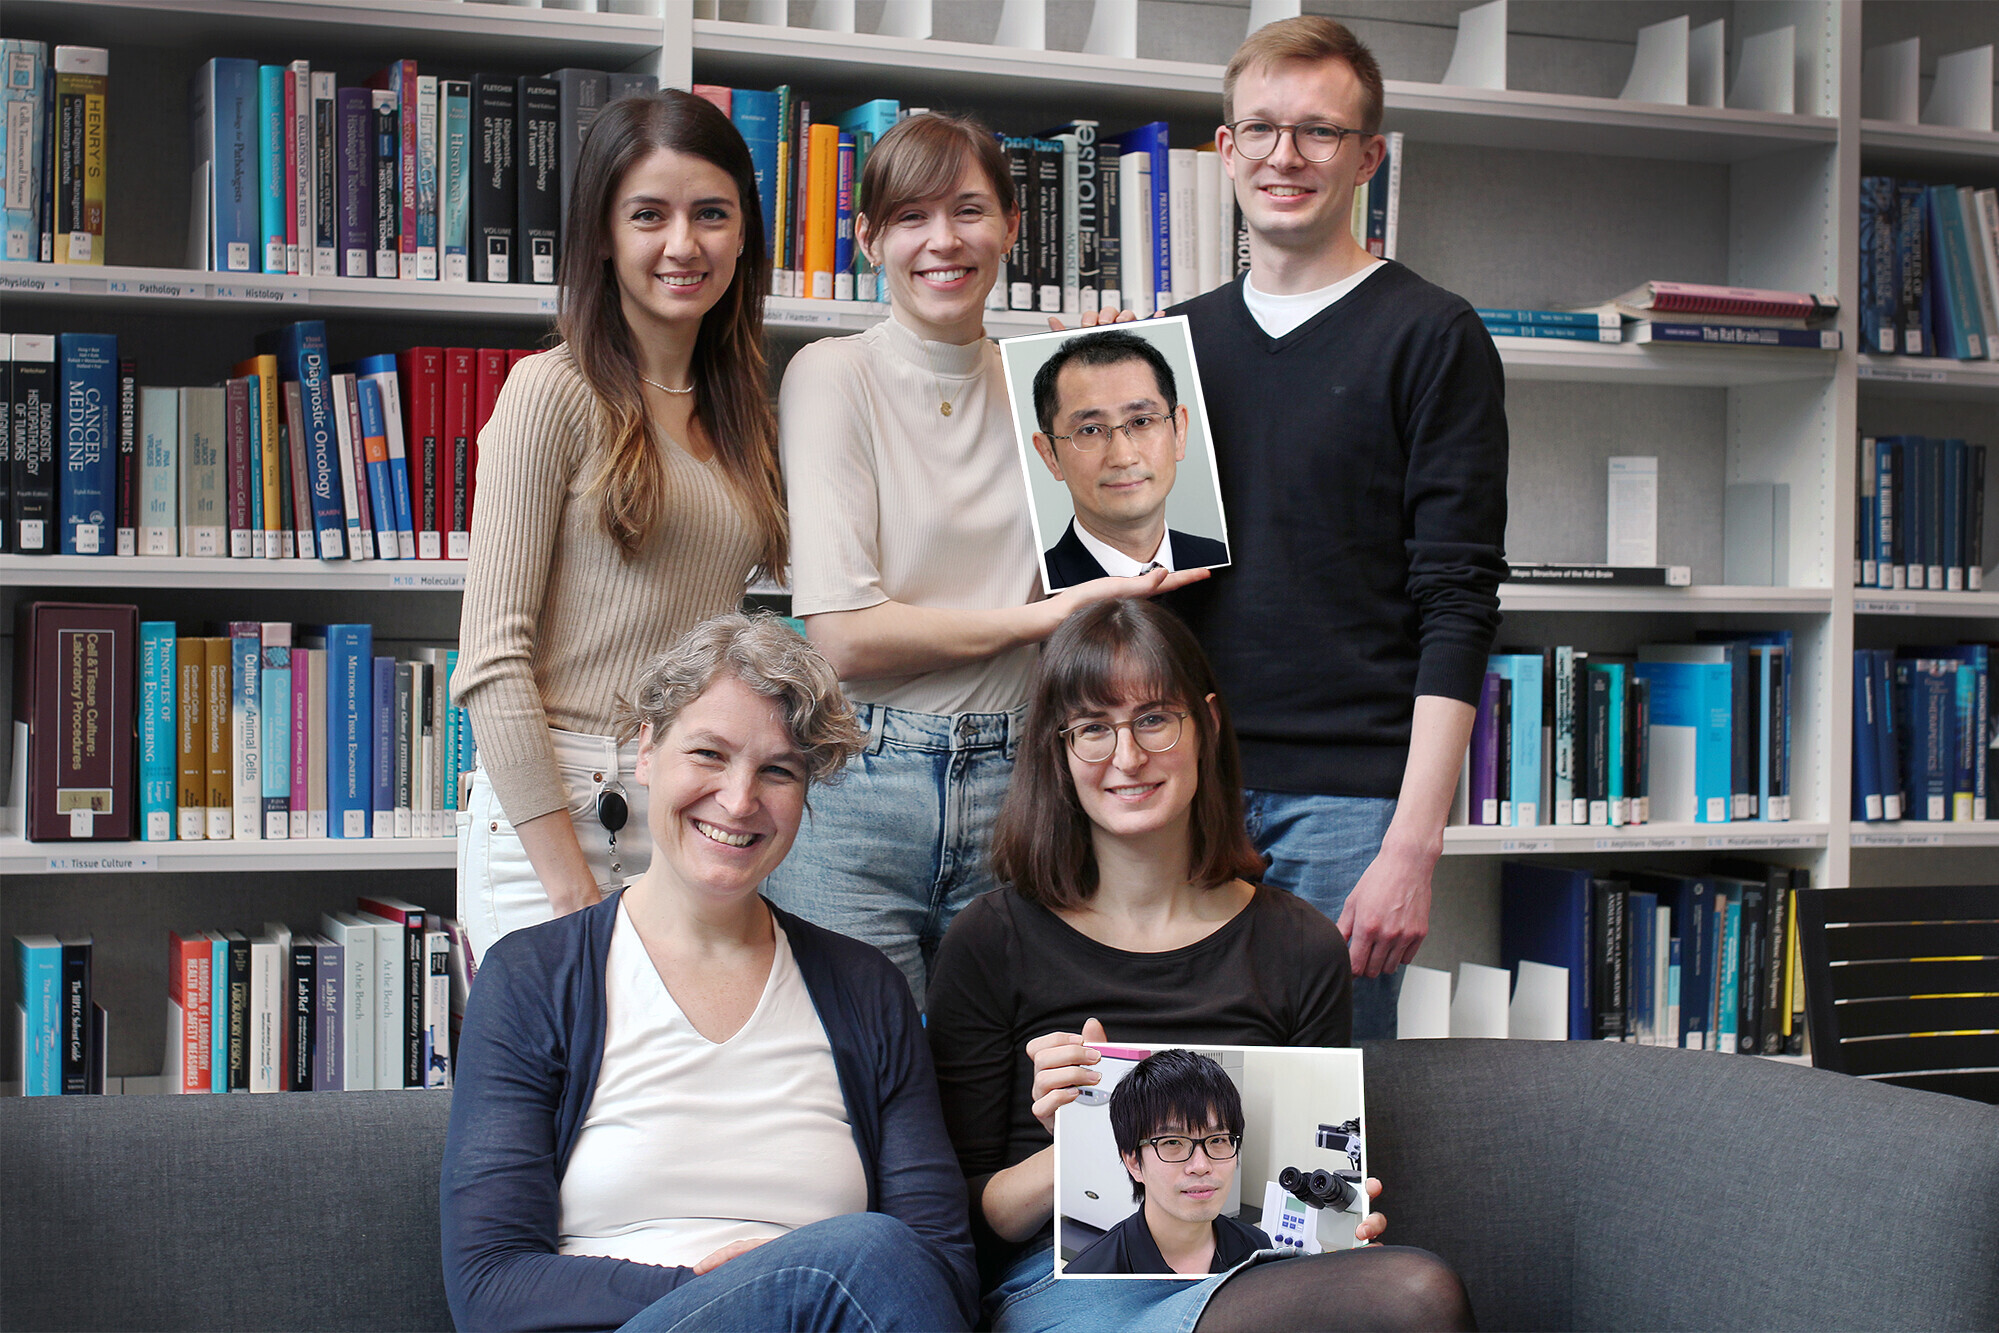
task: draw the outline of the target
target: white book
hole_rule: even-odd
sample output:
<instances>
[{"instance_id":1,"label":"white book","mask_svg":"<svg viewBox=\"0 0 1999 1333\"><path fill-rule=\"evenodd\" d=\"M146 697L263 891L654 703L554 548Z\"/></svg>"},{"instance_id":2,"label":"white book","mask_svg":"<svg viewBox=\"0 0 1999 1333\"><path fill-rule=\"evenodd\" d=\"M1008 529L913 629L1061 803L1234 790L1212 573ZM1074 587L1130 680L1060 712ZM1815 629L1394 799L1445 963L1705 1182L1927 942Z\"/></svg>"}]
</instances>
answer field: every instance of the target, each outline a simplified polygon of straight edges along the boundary
<instances>
[{"instance_id":1,"label":"white book","mask_svg":"<svg viewBox=\"0 0 1999 1333\"><path fill-rule=\"evenodd\" d=\"M201 557L220 557L226 554L225 462L226 452L226 390L220 386L190 387L179 391L178 445L179 449L180 555Z\"/></svg>"},{"instance_id":2,"label":"white book","mask_svg":"<svg viewBox=\"0 0 1999 1333\"><path fill-rule=\"evenodd\" d=\"M1171 300L1176 303L1197 295L1199 229L1197 220L1198 176L1197 149L1169 149L1168 219Z\"/></svg>"},{"instance_id":3,"label":"white book","mask_svg":"<svg viewBox=\"0 0 1999 1333\"><path fill-rule=\"evenodd\" d=\"M410 667L410 704L408 722L409 788L409 807L398 810L398 835L408 837L427 836L424 807L424 723L428 709L427 686L428 674L420 662L411 662Z\"/></svg>"},{"instance_id":4,"label":"white book","mask_svg":"<svg viewBox=\"0 0 1999 1333\"><path fill-rule=\"evenodd\" d=\"M442 192L438 187L440 158L439 145L439 113L438 80L436 76L419 74L417 78L419 183L428 179L430 186L427 195L419 184L419 209L428 210L432 245L419 244L417 250L417 277L421 280L436 280L439 274L437 237L441 236L441 219L439 208Z\"/></svg>"},{"instance_id":5,"label":"white book","mask_svg":"<svg viewBox=\"0 0 1999 1333\"><path fill-rule=\"evenodd\" d=\"M1387 134L1390 157L1387 166L1389 174L1384 235L1384 259L1397 258L1397 245L1399 226L1399 200L1403 161L1404 133L1398 131Z\"/></svg>"},{"instance_id":6,"label":"white book","mask_svg":"<svg viewBox=\"0 0 1999 1333\"><path fill-rule=\"evenodd\" d=\"M1678 1033L1677 1006L1668 1012L1671 920L1671 907L1661 905L1655 909L1654 955L1652 960L1655 1025L1649 1039L1654 1046L1671 1044L1666 1032Z\"/></svg>"},{"instance_id":7,"label":"white book","mask_svg":"<svg viewBox=\"0 0 1999 1333\"><path fill-rule=\"evenodd\" d=\"M1153 314L1153 230L1151 213L1154 201L1151 180L1151 155L1146 152L1121 153L1118 162L1120 177L1120 252L1122 292L1127 308L1141 318Z\"/></svg>"},{"instance_id":8,"label":"white book","mask_svg":"<svg viewBox=\"0 0 1999 1333\"><path fill-rule=\"evenodd\" d=\"M331 71L313 71L310 75L313 156L311 160L312 194L314 205L310 239L305 221L301 219L301 243L311 245L312 273L318 276L335 276L339 273L337 243L337 202L332 205L335 227L334 236L323 238L317 225L322 212L328 211L329 201L320 197L322 190L331 188L337 201L339 169L337 157L339 138L336 97L336 74ZM332 175L322 171L321 144L333 145Z\"/></svg>"},{"instance_id":9,"label":"white book","mask_svg":"<svg viewBox=\"0 0 1999 1333\"><path fill-rule=\"evenodd\" d=\"M450 988L449 936L442 930L426 930L424 990L422 1011L424 1024L424 1088L443 1088L451 1086L449 1043Z\"/></svg>"},{"instance_id":10,"label":"white book","mask_svg":"<svg viewBox=\"0 0 1999 1333\"><path fill-rule=\"evenodd\" d=\"M140 391L140 460L139 553L146 556L178 556L179 547L178 485L179 390L172 388L141 387Z\"/></svg>"},{"instance_id":11,"label":"white book","mask_svg":"<svg viewBox=\"0 0 1999 1333\"><path fill-rule=\"evenodd\" d=\"M313 271L312 221L314 217L314 147L312 133L311 67L309 61L297 60L289 65L293 97L292 135L295 167L291 182L293 202L297 221L296 244L288 236L287 253L288 274L311 275Z\"/></svg>"},{"instance_id":12,"label":"white book","mask_svg":"<svg viewBox=\"0 0 1999 1333\"><path fill-rule=\"evenodd\" d=\"M279 1073L282 1063L282 997L283 985L278 943L267 933L250 941L250 992L248 1010L248 1090L253 1093L280 1091Z\"/></svg>"},{"instance_id":13,"label":"white book","mask_svg":"<svg viewBox=\"0 0 1999 1333\"><path fill-rule=\"evenodd\" d=\"M449 703L448 650L440 647L425 647L417 650L416 657L430 667L430 685L428 694L429 716L432 738L428 787L431 828L430 837L453 837L456 832L454 823L455 809L447 809L445 794L448 765L446 761Z\"/></svg>"},{"instance_id":14,"label":"white book","mask_svg":"<svg viewBox=\"0 0 1999 1333\"><path fill-rule=\"evenodd\" d=\"M257 664L252 669L247 683L239 679L235 645L240 641L231 636L231 704L230 708L233 791L233 837L238 840L261 840L264 829L262 806L263 789L262 778L261 639L258 646Z\"/></svg>"},{"instance_id":15,"label":"white book","mask_svg":"<svg viewBox=\"0 0 1999 1333\"><path fill-rule=\"evenodd\" d=\"M274 955L273 962L276 1019L273 1046L277 1059L273 1090L285 1091L290 1080L291 1058L290 996L287 992L293 934L289 926L281 922L265 922L262 937L272 943Z\"/></svg>"},{"instance_id":16,"label":"white book","mask_svg":"<svg viewBox=\"0 0 1999 1333\"><path fill-rule=\"evenodd\" d=\"M331 375L336 446L343 497L343 508L348 550L353 560L367 559L367 544L362 541L362 523L356 467L359 442L354 439L353 424L358 418L357 380L353 373Z\"/></svg>"},{"instance_id":17,"label":"white book","mask_svg":"<svg viewBox=\"0 0 1999 1333\"><path fill-rule=\"evenodd\" d=\"M378 975L372 993L375 1009L376 1029L372 1044L376 1059L372 1086L378 1089L399 1089L405 1086L406 947L402 925L369 912L357 911L352 914L361 922L372 926L376 936L375 962Z\"/></svg>"},{"instance_id":18,"label":"white book","mask_svg":"<svg viewBox=\"0 0 1999 1333\"><path fill-rule=\"evenodd\" d=\"M304 649L308 678L306 742L314 761L308 766L306 838L324 838L329 837L328 820L327 764L321 759L328 755L326 712L326 676L327 654L324 648Z\"/></svg>"},{"instance_id":19,"label":"white book","mask_svg":"<svg viewBox=\"0 0 1999 1333\"><path fill-rule=\"evenodd\" d=\"M1959 187L1958 192L1965 223L1978 306L1986 335L1983 343L1987 360L1999 360L1999 273L1995 273L1994 266L1999 259L1993 255L1991 227L1980 207L1978 196L1980 192L1970 187Z\"/></svg>"},{"instance_id":20,"label":"white book","mask_svg":"<svg viewBox=\"0 0 1999 1333\"><path fill-rule=\"evenodd\" d=\"M1221 177L1219 153L1211 151L1196 151L1195 218L1197 237L1195 249L1196 266L1195 293L1206 293L1221 283L1223 238L1219 226Z\"/></svg>"},{"instance_id":21,"label":"white book","mask_svg":"<svg viewBox=\"0 0 1999 1333\"><path fill-rule=\"evenodd\" d=\"M1062 228L1062 313L1073 315L1081 312L1079 187L1080 143L1076 134L1060 134L1052 137L1062 148L1061 224Z\"/></svg>"},{"instance_id":22,"label":"white book","mask_svg":"<svg viewBox=\"0 0 1999 1333\"><path fill-rule=\"evenodd\" d=\"M375 955L378 938L374 923L345 911L325 913L321 918L321 932L344 947L345 989L342 1023L343 1037L343 1086L349 1090L375 1088L376 1062L374 1047L378 1006L373 993L380 975Z\"/></svg>"}]
</instances>

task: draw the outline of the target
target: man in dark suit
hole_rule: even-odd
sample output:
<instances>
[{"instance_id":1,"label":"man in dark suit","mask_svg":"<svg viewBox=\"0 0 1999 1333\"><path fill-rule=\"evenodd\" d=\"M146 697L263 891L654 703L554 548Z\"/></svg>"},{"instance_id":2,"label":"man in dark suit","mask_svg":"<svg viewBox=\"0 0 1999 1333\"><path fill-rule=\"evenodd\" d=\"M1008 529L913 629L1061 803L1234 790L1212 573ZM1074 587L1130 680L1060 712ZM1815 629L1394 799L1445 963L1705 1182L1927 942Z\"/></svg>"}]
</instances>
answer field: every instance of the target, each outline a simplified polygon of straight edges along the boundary
<instances>
[{"instance_id":1,"label":"man in dark suit","mask_svg":"<svg viewBox=\"0 0 1999 1333\"><path fill-rule=\"evenodd\" d=\"M1035 448L1050 472L1069 489L1075 516L1059 541L1045 553L1051 592L1106 575L1135 575L1150 568L1193 569L1227 564L1229 556L1224 542L1166 528L1165 509L1179 463L1185 456L1188 410L1178 399L1175 375L1162 353L1147 339L1126 329L1108 328L1070 338L1035 373L1033 392L1039 430L1034 437Z\"/></svg>"}]
</instances>

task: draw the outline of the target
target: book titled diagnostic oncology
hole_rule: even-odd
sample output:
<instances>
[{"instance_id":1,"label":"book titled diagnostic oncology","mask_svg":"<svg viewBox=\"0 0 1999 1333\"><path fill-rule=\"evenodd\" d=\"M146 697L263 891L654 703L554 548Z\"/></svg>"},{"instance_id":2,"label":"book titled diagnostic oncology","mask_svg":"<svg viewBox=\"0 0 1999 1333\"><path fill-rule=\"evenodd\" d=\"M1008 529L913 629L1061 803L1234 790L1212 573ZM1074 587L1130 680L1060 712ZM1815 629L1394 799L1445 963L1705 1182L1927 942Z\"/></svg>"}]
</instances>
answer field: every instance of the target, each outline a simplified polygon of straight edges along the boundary
<instances>
[{"instance_id":1,"label":"book titled diagnostic oncology","mask_svg":"<svg viewBox=\"0 0 1999 1333\"><path fill-rule=\"evenodd\" d=\"M138 620L135 606L47 602L23 603L16 622L15 747L26 759L25 834L30 841L130 840L134 835L136 703Z\"/></svg>"}]
</instances>

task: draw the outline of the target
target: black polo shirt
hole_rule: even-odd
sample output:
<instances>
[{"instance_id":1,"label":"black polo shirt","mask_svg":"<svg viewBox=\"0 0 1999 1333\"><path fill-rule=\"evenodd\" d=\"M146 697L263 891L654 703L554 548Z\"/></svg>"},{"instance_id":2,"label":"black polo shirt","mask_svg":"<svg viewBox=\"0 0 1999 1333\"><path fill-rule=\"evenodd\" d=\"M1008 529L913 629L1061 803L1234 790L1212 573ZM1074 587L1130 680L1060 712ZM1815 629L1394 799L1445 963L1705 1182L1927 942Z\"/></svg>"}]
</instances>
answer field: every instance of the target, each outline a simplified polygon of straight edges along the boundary
<instances>
[{"instance_id":1,"label":"black polo shirt","mask_svg":"<svg viewBox=\"0 0 1999 1333\"><path fill-rule=\"evenodd\" d=\"M1087 1247L1063 1269L1066 1274L1150 1274L1173 1275L1145 1221L1142 1203L1138 1210ZM1256 1251L1272 1247L1265 1232L1226 1216L1218 1216L1214 1221L1215 1247L1209 1273L1227 1272Z\"/></svg>"}]
</instances>

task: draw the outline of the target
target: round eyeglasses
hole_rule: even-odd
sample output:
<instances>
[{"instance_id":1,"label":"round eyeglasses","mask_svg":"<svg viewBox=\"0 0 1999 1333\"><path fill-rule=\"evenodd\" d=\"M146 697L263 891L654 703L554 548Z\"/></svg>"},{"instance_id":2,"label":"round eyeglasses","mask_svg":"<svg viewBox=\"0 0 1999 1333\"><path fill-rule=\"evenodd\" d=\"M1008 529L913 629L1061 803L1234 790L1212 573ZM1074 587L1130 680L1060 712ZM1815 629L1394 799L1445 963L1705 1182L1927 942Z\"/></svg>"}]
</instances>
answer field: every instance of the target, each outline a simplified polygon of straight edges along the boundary
<instances>
[{"instance_id":1,"label":"round eyeglasses","mask_svg":"<svg viewBox=\"0 0 1999 1333\"><path fill-rule=\"evenodd\" d=\"M1311 121L1294 124L1279 124L1259 119L1246 119L1229 126L1237 151L1247 158L1258 160L1267 158L1273 153L1282 134L1290 132L1295 150L1304 160L1320 163L1332 160L1337 154L1345 138L1352 134L1366 138L1366 132L1347 128L1327 121Z\"/></svg>"},{"instance_id":2,"label":"round eyeglasses","mask_svg":"<svg viewBox=\"0 0 1999 1333\"><path fill-rule=\"evenodd\" d=\"M1072 447L1084 452L1094 452L1104 447L1110 440L1113 432L1123 431L1132 445L1143 447L1162 438L1170 428L1168 415L1147 413L1138 415L1118 424L1090 423L1078 427L1076 431L1066 435L1050 435L1051 440L1070 443Z\"/></svg>"},{"instance_id":3,"label":"round eyeglasses","mask_svg":"<svg viewBox=\"0 0 1999 1333\"><path fill-rule=\"evenodd\" d=\"M1223 1161L1233 1159L1237 1154L1241 1136L1234 1134L1214 1134L1199 1139L1174 1135L1161 1136L1140 1140L1139 1147L1151 1145L1160 1161L1169 1164L1183 1163L1191 1159L1194 1148L1197 1143L1210 1161Z\"/></svg>"},{"instance_id":4,"label":"round eyeglasses","mask_svg":"<svg viewBox=\"0 0 1999 1333\"><path fill-rule=\"evenodd\" d=\"M1149 753L1161 753L1172 749L1179 739L1186 713L1174 710L1151 710L1124 722L1113 723L1095 720L1077 723L1060 731L1077 758L1087 764L1109 760L1117 750L1117 731L1128 728L1137 747Z\"/></svg>"}]
</instances>

